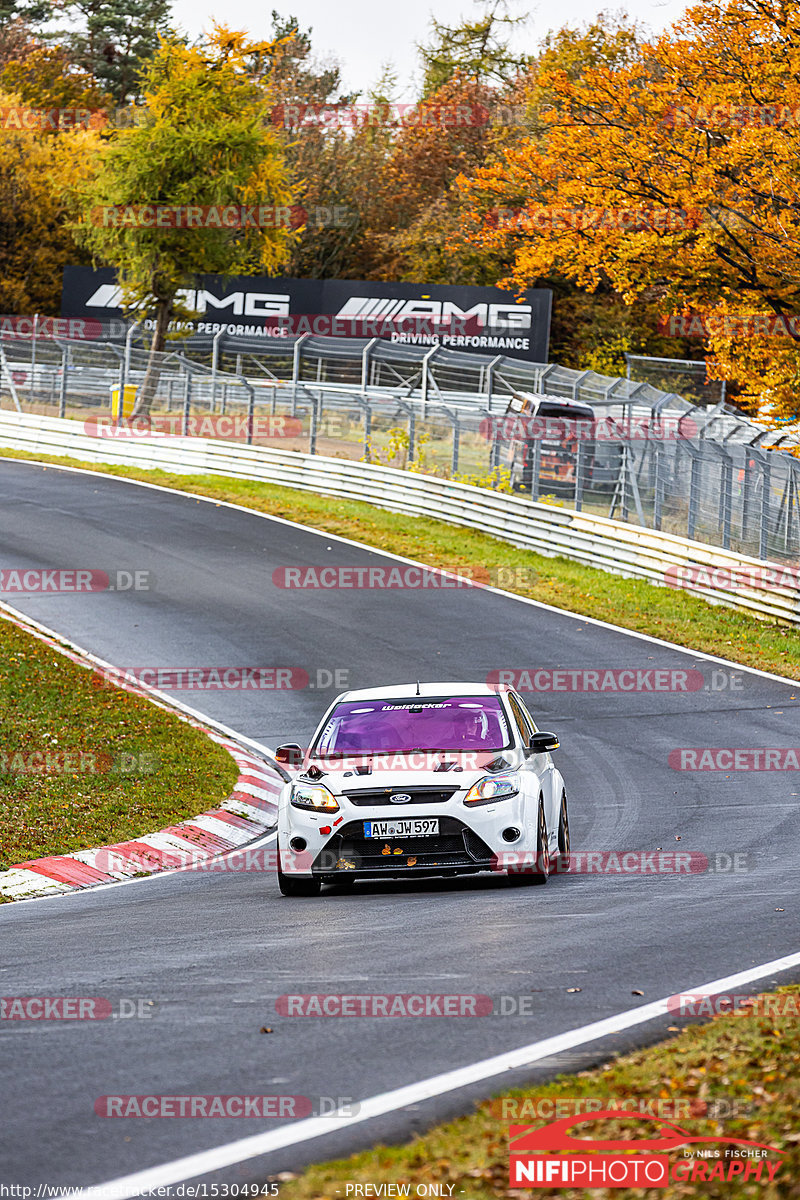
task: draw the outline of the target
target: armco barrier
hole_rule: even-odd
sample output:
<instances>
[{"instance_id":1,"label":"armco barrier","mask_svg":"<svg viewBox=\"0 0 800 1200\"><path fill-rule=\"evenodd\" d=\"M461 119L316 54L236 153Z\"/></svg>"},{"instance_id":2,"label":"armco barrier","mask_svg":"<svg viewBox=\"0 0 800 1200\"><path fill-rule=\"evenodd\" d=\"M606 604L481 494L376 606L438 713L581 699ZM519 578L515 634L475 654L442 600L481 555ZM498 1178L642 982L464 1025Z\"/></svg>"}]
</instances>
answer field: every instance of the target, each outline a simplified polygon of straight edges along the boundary
<instances>
[{"instance_id":1,"label":"armco barrier","mask_svg":"<svg viewBox=\"0 0 800 1200\"><path fill-rule=\"evenodd\" d=\"M560 556L617 574L663 584L671 578L682 588L714 602L800 626L800 591L797 568L738 555L713 546L621 522L543 504L467 484L373 464L213 440L155 435L144 439L89 436L75 421L0 411L0 446L29 452L74 457L85 461L126 465L185 474L208 474L256 480L365 502L396 512L431 517L479 531L548 556Z\"/></svg>"}]
</instances>

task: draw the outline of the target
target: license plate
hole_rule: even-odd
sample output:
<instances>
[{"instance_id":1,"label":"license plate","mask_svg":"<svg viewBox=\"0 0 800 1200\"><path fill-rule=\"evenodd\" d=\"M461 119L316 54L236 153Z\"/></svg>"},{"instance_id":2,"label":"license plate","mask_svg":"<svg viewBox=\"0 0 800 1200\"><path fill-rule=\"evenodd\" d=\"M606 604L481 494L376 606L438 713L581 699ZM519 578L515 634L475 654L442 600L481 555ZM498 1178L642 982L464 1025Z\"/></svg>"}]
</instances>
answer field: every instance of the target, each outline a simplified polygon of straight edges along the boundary
<instances>
[{"instance_id":1,"label":"license plate","mask_svg":"<svg viewBox=\"0 0 800 1200\"><path fill-rule=\"evenodd\" d=\"M364 837L369 838L401 838L438 835L439 829L439 819L417 819L364 821Z\"/></svg>"}]
</instances>

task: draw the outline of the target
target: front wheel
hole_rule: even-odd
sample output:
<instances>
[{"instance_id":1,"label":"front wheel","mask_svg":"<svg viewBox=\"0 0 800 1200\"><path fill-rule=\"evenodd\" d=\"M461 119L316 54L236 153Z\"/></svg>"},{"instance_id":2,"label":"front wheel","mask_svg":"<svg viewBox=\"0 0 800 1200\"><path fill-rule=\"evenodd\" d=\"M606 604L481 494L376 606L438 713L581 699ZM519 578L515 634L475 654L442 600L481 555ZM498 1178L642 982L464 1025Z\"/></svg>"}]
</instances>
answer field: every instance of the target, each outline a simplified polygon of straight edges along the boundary
<instances>
[{"instance_id":1,"label":"front wheel","mask_svg":"<svg viewBox=\"0 0 800 1200\"><path fill-rule=\"evenodd\" d=\"M279 871L278 880L280 891L284 897L310 897L320 895L320 881L315 878L288 876Z\"/></svg>"},{"instance_id":2,"label":"front wheel","mask_svg":"<svg viewBox=\"0 0 800 1200\"><path fill-rule=\"evenodd\" d=\"M319 895L321 886L319 878L288 875L284 874L280 867L280 849L278 849L278 867L277 871L279 888L281 893L284 897L311 897Z\"/></svg>"},{"instance_id":3,"label":"front wheel","mask_svg":"<svg viewBox=\"0 0 800 1200\"><path fill-rule=\"evenodd\" d=\"M558 844L559 854L563 860L563 868L569 870L570 836L566 793L562 791L561 806L559 819L558 836Z\"/></svg>"},{"instance_id":4,"label":"front wheel","mask_svg":"<svg viewBox=\"0 0 800 1200\"><path fill-rule=\"evenodd\" d=\"M519 874L514 877L520 884L542 886L547 883L550 875L551 863L548 838L545 818L543 797L540 797L538 815L536 864L532 872Z\"/></svg>"}]
</instances>

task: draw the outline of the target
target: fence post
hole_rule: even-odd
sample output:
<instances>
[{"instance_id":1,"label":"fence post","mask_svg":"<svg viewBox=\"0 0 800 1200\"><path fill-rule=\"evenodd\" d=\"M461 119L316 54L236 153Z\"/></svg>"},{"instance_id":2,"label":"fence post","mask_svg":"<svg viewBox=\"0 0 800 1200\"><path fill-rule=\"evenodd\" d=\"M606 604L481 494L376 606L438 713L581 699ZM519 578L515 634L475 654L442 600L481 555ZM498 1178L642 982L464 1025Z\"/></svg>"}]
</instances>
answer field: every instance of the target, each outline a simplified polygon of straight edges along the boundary
<instances>
[{"instance_id":1,"label":"fence post","mask_svg":"<svg viewBox=\"0 0 800 1200\"><path fill-rule=\"evenodd\" d=\"M222 328L214 336L212 344L211 385L210 410L213 414L216 410L216 391L218 367L219 347L220 340L225 332Z\"/></svg>"},{"instance_id":2,"label":"fence post","mask_svg":"<svg viewBox=\"0 0 800 1200\"><path fill-rule=\"evenodd\" d=\"M701 459L698 452L691 452L691 462L689 492L689 505L687 519L687 538L691 540L695 539L696 528L699 505L699 494L701 483Z\"/></svg>"},{"instance_id":3,"label":"fence post","mask_svg":"<svg viewBox=\"0 0 800 1200\"><path fill-rule=\"evenodd\" d=\"M381 339L375 336L366 344L362 353L361 396L366 395L367 385L367 378L371 352L373 347Z\"/></svg>"},{"instance_id":4,"label":"fence post","mask_svg":"<svg viewBox=\"0 0 800 1200\"><path fill-rule=\"evenodd\" d=\"M662 451L660 444L655 444L653 448L654 480L654 493L653 526L654 530L662 530L662 520L664 485Z\"/></svg>"},{"instance_id":5,"label":"fence post","mask_svg":"<svg viewBox=\"0 0 800 1200\"><path fill-rule=\"evenodd\" d=\"M21 406L11 370L8 363L4 347L0 339L0 369L2 373L0 376L0 386L2 386L3 378L8 387L14 403L16 411L21 413Z\"/></svg>"},{"instance_id":6,"label":"fence post","mask_svg":"<svg viewBox=\"0 0 800 1200\"><path fill-rule=\"evenodd\" d=\"M37 339L39 315L37 312L34 316L32 332L31 353L31 372L29 390L29 403L33 403L35 396L35 384L36 362Z\"/></svg>"},{"instance_id":7,"label":"fence post","mask_svg":"<svg viewBox=\"0 0 800 1200\"><path fill-rule=\"evenodd\" d=\"M765 453L762 463L762 490L760 520L759 553L759 557L763 560L768 557L768 538L769 512L771 492L771 466L768 453Z\"/></svg>"},{"instance_id":8,"label":"fence post","mask_svg":"<svg viewBox=\"0 0 800 1200\"><path fill-rule=\"evenodd\" d=\"M302 352L302 348L304 344L311 335L307 333L299 336L296 341L293 350L292 385L292 408L291 413L292 417L296 417L297 413L297 390L301 367Z\"/></svg>"},{"instance_id":9,"label":"fence post","mask_svg":"<svg viewBox=\"0 0 800 1200\"><path fill-rule=\"evenodd\" d=\"M540 367L537 384L535 390L540 393L547 394L545 384L552 371L555 370L557 364L549 364Z\"/></svg>"},{"instance_id":10,"label":"fence post","mask_svg":"<svg viewBox=\"0 0 800 1200\"><path fill-rule=\"evenodd\" d=\"M141 322L136 320L129 328L126 333L125 343L124 358L125 371L126 379L130 372L130 364L132 349L132 339L135 332L140 326Z\"/></svg>"},{"instance_id":11,"label":"fence post","mask_svg":"<svg viewBox=\"0 0 800 1200\"><path fill-rule=\"evenodd\" d=\"M503 359L504 355L498 355L492 359L486 368L486 403L488 412L492 413L493 384L495 368Z\"/></svg>"},{"instance_id":12,"label":"fence post","mask_svg":"<svg viewBox=\"0 0 800 1200\"><path fill-rule=\"evenodd\" d=\"M574 506L576 512L580 512L582 508L583 488L583 479L585 452L585 446L584 441L579 432L577 444L575 464L575 475Z\"/></svg>"},{"instance_id":13,"label":"fence post","mask_svg":"<svg viewBox=\"0 0 800 1200\"><path fill-rule=\"evenodd\" d=\"M141 322L134 322L126 331L124 350L120 361L119 384L119 399L115 427L124 419L125 390L130 367L131 347L132 337Z\"/></svg>"},{"instance_id":14,"label":"fence post","mask_svg":"<svg viewBox=\"0 0 800 1200\"><path fill-rule=\"evenodd\" d=\"M62 349L62 354L61 375L59 393L59 417L65 419L68 369L69 347L65 345Z\"/></svg>"},{"instance_id":15,"label":"fence post","mask_svg":"<svg viewBox=\"0 0 800 1200\"><path fill-rule=\"evenodd\" d=\"M429 382L429 363L434 357L440 348L437 344L424 355L422 363L421 395L422 411L422 417L424 421L427 417L428 388Z\"/></svg>"},{"instance_id":16,"label":"fence post","mask_svg":"<svg viewBox=\"0 0 800 1200\"><path fill-rule=\"evenodd\" d=\"M248 393L248 411L247 434L247 444L251 445L253 441L254 431L255 388L243 377L242 382Z\"/></svg>"},{"instance_id":17,"label":"fence post","mask_svg":"<svg viewBox=\"0 0 800 1200\"><path fill-rule=\"evenodd\" d=\"M458 415L455 411L452 415L453 429L453 441L451 465L451 473L453 477L458 473L459 461L460 439L460 423Z\"/></svg>"},{"instance_id":18,"label":"fence post","mask_svg":"<svg viewBox=\"0 0 800 1200\"><path fill-rule=\"evenodd\" d=\"M363 426L364 448L365 448L364 457L367 462L371 461L370 456L370 446L372 415L371 408L368 402L364 401L364 413Z\"/></svg>"},{"instance_id":19,"label":"fence post","mask_svg":"<svg viewBox=\"0 0 800 1200\"><path fill-rule=\"evenodd\" d=\"M800 470L796 469L794 461L789 463L790 493L787 508L786 537L786 545L787 553L791 553L792 535L793 524L796 530L795 540L800 546L800 486L799 482Z\"/></svg>"},{"instance_id":20,"label":"fence post","mask_svg":"<svg viewBox=\"0 0 800 1200\"><path fill-rule=\"evenodd\" d=\"M316 447L319 417L319 412L322 400L322 395L320 392L312 402L310 417L309 454L316 455Z\"/></svg>"},{"instance_id":21,"label":"fence post","mask_svg":"<svg viewBox=\"0 0 800 1200\"><path fill-rule=\"evenodd\" d=\"M724 456L720 493L720 524L722 532L722 545L726 550L731 548L732 495L733 467L731 458L721 446L720 451Z\"/></svg>"},{"instance_id":22,"label":"fence post","mask_svg":"<svg viewBox=\"0 0 800 1200\"><path fill-rule=\"evenodd\" d=\"M532 442L531 467L531 500L538 501L540 493L541 444L541 437L533 437Z\"/></svg>"},{"instance_id":23,"label":"fence post","mask_svg":"<svg viewBox=\"0 0 800 1200\"><path fill-rule=\"evenodd\" d=\"M184 395L183 418L183 436L189 436L190 414L191 404L192 382L191 371L187 369L185 377L186 381Z\"/></svg>"},{"instance_id":24,"label":"fence post","mask_svg":"<svg viewBox=\"0 0 800 1200\"><path fill-rule=\"evenodd\" d=\"M752 472L755 461L751 459L749 447L745 447L745 456L742 477L742 499L741 532L742 542L746 545L749 538L750 515L752 504L753 489L752 484Z\"/></svg>"},{"instance_id":25,"label":"fence post","mask_svg":"<svg viewBox=\"0 0 800 1200\"><path fill-rule=\"evenodd\" d=\"M409 440L407 462L409 465L414 460L415 450L416 422L415 413L413 407L409 407L409 423L408 427L409 435Z\"/></svg>"},{"instance_id":26,"label":"fence post","mask_svg":"<svg viewBox=\"0 0 800 1200\"><path fill-rule=\"evenodd\" d=\"M578 401L579 397L579 389L581 383L585 377L592 373L589 369L579 373L578 373L572 384L572 397L573 401Z\"/></svg>"}]
</instances>

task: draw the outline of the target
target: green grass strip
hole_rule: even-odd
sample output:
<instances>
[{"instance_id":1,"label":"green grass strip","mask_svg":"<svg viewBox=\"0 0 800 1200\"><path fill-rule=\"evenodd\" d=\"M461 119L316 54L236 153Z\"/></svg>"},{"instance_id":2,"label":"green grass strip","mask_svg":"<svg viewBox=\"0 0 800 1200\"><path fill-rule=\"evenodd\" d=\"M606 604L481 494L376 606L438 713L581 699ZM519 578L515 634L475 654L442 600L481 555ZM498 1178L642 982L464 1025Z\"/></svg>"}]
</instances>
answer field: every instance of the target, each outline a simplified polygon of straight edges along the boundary
<instances>
[{"instance_id":1,"label":"green grass strip","mask_svg":"<svg viewBox=\"0 0 800 1200\"><path fill-rule=\"evenodd\" d=\"M29 859L66 853L134 838L215 807L229 796L238 776L236 765L226 751L197 729L143 697L113 687L98 687L99 675L76 664L6 619L0 622L0 870Z\"/></svg>"}]
</instances>

